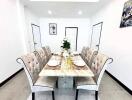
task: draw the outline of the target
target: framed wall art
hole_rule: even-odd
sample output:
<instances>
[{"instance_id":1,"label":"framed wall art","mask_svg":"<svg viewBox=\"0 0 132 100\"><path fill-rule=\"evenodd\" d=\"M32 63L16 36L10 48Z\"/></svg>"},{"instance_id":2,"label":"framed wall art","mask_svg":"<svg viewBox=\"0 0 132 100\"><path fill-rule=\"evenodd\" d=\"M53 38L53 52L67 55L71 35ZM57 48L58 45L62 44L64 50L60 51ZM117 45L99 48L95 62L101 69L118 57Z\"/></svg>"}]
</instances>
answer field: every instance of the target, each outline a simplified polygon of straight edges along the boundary
<instances>
[{"instance_id":1,"label":"framed wall art","mask_svg":"<svg viewBox=\"0 0 132 100\"><path fill-rule=\"evenodd\" d=\"M52 35L57 35L57 24L55 23L49 23L49 34Z\"/></svg>"},{"instance_id":2,"label":"framed wall art","mask_svg":"<svg viewBox=\"0 0 132 100\"><path fill-rule=\"evenodd\" d=\"M127 0L129 1L125 2L122 15L120 26L120 28L131 26L132 26L132 0Z\"/></svg>"}]
</instances>

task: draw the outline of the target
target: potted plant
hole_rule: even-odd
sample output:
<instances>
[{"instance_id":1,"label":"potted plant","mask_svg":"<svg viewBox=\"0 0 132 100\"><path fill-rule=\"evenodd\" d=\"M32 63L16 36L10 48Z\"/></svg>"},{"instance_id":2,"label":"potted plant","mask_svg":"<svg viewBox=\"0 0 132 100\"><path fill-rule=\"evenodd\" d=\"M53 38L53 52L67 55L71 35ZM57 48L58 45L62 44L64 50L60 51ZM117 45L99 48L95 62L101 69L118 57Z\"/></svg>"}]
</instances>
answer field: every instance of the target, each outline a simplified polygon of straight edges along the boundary
<instances>
[{"instance_id":1,"label":"potted plant","mask_svg":"<svg viewBox=\"0 0 132 100\"><path fill-rule=\"evenodd\" d=\"M65 57L69 55L68 51L70 48L70 42L67 42L69 41L65 38L64 37L63 44L61 47L63 48L63 56Z\"/></svg>"},{"instance_id":2,"label":"potted plant","mask_svg":"<svg viewBox=\"0 0 132 100\"><path fill-rule=\"evenodd\" d=\"M68 40L63 40L63 45L61 47L66 50L69 50L70 48L70 42L66 41Z\"/></svg>"}]
</instances>

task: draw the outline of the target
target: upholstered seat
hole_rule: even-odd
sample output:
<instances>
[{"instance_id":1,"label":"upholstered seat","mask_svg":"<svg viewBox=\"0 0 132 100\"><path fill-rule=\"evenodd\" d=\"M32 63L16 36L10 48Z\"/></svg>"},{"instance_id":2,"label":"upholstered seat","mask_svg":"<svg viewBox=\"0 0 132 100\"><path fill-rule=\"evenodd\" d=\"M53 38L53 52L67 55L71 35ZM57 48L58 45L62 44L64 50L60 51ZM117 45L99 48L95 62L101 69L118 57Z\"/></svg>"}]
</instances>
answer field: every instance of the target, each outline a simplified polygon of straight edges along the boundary
<instances>
[{"instance_id":1,"label":"upholstered seat","mask_svg":"<svg viewBox=\"0 0 132 100\"><path fill-rule=\"evenodd\" d=\"M90 67L94 74L94 77L90 77L86 78L86 77L81 78L83 77L76 78L76 90L77 88L76 95L76 100L78 99L78 93L79 89L92 90L96 91L95 92L95 99L98 100L98 91L101 79L103 75L108 63L107 64L108 59L112 59L107 56L103 54L96 52L96 56L95 54L92 59L92 63ZM112 60L113 62L113 59Z\"/></svg>"},{"instance_id":2,"label":"upholstered seat","mask_svg":"<svg viewBox=\"0 0 132 100\"><path fill-rule=\"evenodd\" d=\"M57 78L55 77L49 77L51 78L47 77L39 77L39 74L43 67L42 63L41 65L40 63L36 57L34 53L30 53L28 54L23 56L17 59L17 63L18 62L23 66L29 81L32 93L32 100L36 99L35 98L35 92L42 91L52 91L52 94L53 100L55 99L54 96L54 89L56 84Z\"/></svg>"},{"instance_id":3,"label":"upholstered seat","mask_svg":"<svg viewBox=\"0 0 132 100\"><path fill-rule=\"evenodd\" d=\"M91 77L87 78L89 77L81 77L76 79L76 83L77 91L79 89L92 90L96 90L97 86L95 85L97 85L94 79Z\"/></svg>"},{"instance_id":4,"label":"upholstered seat","mask_svg":"<svg viewBox=\"0 0 132 100\"><path fill-rule=\"evenodd\" d=\"M92 85L96 85L96 84L95 80L91 77L78 77L76 80L76 86L87 85L88 84Z\"/></svg>"},{"instance_id":5,"label":"upholstered seat","mask_svg":"<svg viewBox=\"0 0 132 100\"><path fill-rule=\"evenodd\" d=\"M55 87L56 83L55 83L57 79L56 77L39 77L35 83L34 85L45 86L47 86L53 88Z\"/></svg>"}]
</instances>

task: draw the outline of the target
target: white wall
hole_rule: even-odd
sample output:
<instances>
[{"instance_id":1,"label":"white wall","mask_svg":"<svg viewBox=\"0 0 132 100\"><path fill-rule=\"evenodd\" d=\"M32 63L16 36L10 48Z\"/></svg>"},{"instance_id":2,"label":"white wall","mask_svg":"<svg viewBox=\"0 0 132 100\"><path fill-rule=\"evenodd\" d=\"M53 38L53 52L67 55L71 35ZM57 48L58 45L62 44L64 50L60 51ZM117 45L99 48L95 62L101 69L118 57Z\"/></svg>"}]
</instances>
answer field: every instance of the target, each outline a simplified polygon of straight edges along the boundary
<instances>
[{"instance_id":1,"label":"white wall","mask_svg":"<svg viewBox=\"0 0 132 100\"><path fill-rule=\"evenodd\" d=\"M28 7L24 7L25 20L26 28L26 33L25 38L27 39L26 44L27 44L28 52L30 52L34 51L34 46L33 37L31 24L34 24L39 26L39 17L36 16Z\"/></svg>"},{"instance_id":2,"label":"white wall","mask_svg":"<svg viewBox=\"0 0 132 100\"><path fill-rule=\"evenodd\" d=\"M101 51L113 58L114 60L113 64L110 65L107 70L118 79L123 83L129 88L132 90L132 80L131 76L132 72L132 44L131 46L132 40L132 27L123 28L119 28L121 19L121 17L124 5L124 2L128 0L112 0L110 1L112 2L105 6L107 7L101 9L96 15L92 17L92 24L95 24L102 21L104 22L103 27L101 41Z\"/></svg>"},{"instance_id":3,"label":"white wall","mask_svg":"<svg viewBox=\"0 0 132 100\"><path fill-rule=\"evenodd\" d=\"M53 52L59 51L60 50L60 46L63 44L61 44L63 39L65 35L65 27L78 27L78 50L79 52L82 48L82 46L87 46L89 45L88 40L89 34L92 34L89 31L90 27L90 23L89 19L58 19L60 18L56 19L51 19L45 18L41 18L40 20L41 36L42 44L43 46L48 45L50 46ZM57 35L49 35L49 23L56 23L57 25Z\"/></svg>"},{"instance_id":4,"label":"white wall","mask_svg":"<svg viewBox=\"0 0 132 100\"><path fill-rule=\"evenodd\" d=\"M17 8L17 1L15 0L0 0L0 83L13 74L21 68L16 62L16 58L22 55L26 50L24 46L23 35L22 35L20 30L19 29L18 17Z\"/></svg>"}]
</instances>

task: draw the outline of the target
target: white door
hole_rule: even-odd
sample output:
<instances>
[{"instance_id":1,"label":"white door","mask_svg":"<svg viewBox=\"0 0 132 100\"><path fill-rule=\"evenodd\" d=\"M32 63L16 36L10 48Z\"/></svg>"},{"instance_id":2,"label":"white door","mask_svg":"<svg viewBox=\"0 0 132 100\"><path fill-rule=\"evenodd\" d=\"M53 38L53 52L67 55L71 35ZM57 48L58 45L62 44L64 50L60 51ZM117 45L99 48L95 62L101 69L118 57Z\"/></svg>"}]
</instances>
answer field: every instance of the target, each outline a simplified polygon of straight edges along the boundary
<instances>
[{"instance_id":1,"label":"white door","mask_svg":"<svg viewBox=\"0 0 132 100\"><path fill-rule=\"evenodd\" d=\"M41 39L40 28L38 25L32 24L31 23L32 29L33 37L34 47L35 51L36 50L42 47L41 43Z\"/></svg>"},{"instance_id":2,"label":"white door","mask_svg":"<svg viewBox=\"0 0 132 100\"><path fill-rule=\"evenodd\" d=\"M98 51L99 50L100 40L101 36L102 26L103 22L93 25L91 38L91 42L90 47Z\"/></svg>"},{"instance_id":3,"label":"white door","mask_svg":"<svg viewBox=\"0 0 132 100\"><path fill-rule=\"evenodd\" d=\"M77 41L78 31L78 27L66 27L65 30L65 35L68 39L69 40L71 45L70 44L71 50L72 51L76 51L77 49Z\"/></svg>"}]
</instances>

